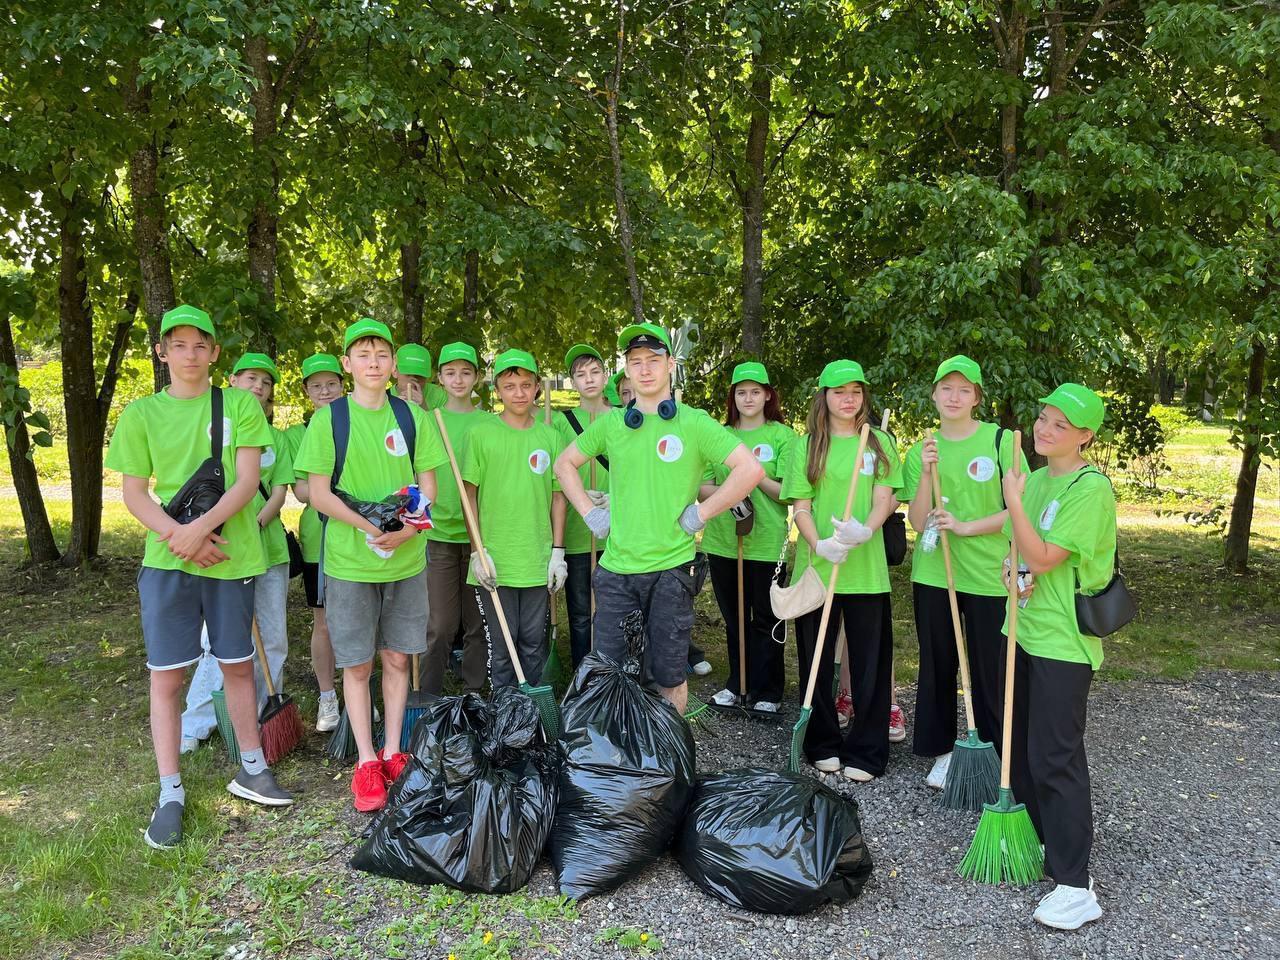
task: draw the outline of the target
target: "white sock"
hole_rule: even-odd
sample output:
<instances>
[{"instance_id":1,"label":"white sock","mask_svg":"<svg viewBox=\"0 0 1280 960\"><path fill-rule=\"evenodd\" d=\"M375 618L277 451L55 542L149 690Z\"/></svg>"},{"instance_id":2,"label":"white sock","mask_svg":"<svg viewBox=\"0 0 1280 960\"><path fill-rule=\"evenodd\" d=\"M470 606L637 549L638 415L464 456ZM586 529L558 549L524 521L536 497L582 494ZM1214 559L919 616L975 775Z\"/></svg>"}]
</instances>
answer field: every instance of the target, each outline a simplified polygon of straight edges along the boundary
<instances>
[{"instance_id":1,"label":"white sock","mask_svg":"<svg viewBox=\"0 0 1280 960\"><path fill-rule=\"evenodd\" d=\"M331 700L336 701L336 689L325 691L321 691L319 697L320 701L329 701Z\"/></svg>"},{"instance_id":2,"label":"white sock","mask_svg":"<svg viewBox=\"0 0 1280 960\"><path fill-rule=\"evenodd\" d=\"M185 791L182 785L180 774L176 774L160 777L160 794L158 804L160 806L175 801L185 806Z\"/></svg>"},{"instance_id":3,"label":"white sock","mask_svg":"<svg viewBox=\"0 0 1280 960\"><path fill-rule=\"evenodd\" d=\"M268 769L268 766L266 762L261 749L254 750L245 750L241 752L242 765L246 772L251 775L256 775Z\"/></svg>"}]
</instances>

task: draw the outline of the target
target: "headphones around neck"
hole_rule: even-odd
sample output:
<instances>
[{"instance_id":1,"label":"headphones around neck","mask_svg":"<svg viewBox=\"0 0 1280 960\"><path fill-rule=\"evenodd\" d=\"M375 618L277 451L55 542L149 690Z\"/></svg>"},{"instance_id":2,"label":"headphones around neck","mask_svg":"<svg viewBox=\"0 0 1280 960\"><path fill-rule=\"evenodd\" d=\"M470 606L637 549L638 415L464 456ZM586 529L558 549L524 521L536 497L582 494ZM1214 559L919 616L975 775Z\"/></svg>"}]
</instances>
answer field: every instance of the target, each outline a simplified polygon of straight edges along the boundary
<instances>
[{"instance_id":1,"label":"headphones around neck","mask_svg":"<svg viewBox=\"0 0 1280 960\"><path fill-rule=\"evenodd\" d=\"M644 413L635 407L635 401L633 398L628 404L624 412L624 422L630 429L638 429L643 425L645 417ZM673 420L677 413L677 404L673 399L668 398L661 401L658 406L657 411L660 418L665 421Z\"/></svg>"}]
</instances>

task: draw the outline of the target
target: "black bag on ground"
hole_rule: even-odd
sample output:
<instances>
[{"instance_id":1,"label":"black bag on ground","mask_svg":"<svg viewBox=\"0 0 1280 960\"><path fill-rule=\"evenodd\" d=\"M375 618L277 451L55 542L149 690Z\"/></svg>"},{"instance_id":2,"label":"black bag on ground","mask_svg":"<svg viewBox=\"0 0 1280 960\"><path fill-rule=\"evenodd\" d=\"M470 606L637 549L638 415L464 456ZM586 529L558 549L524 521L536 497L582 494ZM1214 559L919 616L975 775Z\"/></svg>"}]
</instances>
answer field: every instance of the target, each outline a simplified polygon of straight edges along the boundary
<instances>
[{"instance_id":1,"label":"black bag on ground","mask_svg":"<svg viewBox=\"0 0 1280 960\"><path fill-rule=\"evenodd\" d=\"M367 840L350 862L358 869L420 884L442 883L466 892L509 893L525 887L540 857L552 825L556 803L560 748L545 741L536 704L516 687L500 688L488 702L473 694L433 701L415 727L410 743L411 760L390 790L386 807L371 824Z\"/></svg>"},{"instance_id":2,"label":"black bag on ground","mask_svg":"<svg viewBox=\"0 0 1280 960\"><path fill-rule=\"evenodd\" d=\"M846 903L859 895L872 870L872 860L863 839L856 801L844 798L812 777L749 767L701 777L675 851L684 871L701 889L731 905L765 913L802 915L830 903Z\"/></svg>"},{"instance_id":3,"label":"black bag on ground","mask_svg":"<svg viewBox=\"0 0 1280 960\"><path fill-rule=\"evenodd\" d=\"M212 510L225 492L225 470L222 462L223 442L223 398L221 388L214 386L211 390L210 457L201 463L192 475L163 508L167 515L184 525L188 524ZM222 527L221 523L214 532L221 533Z\"/></svg>"},{"instance_id":4,"label":"black bag on ground","mask_svg":"<svg viewBox=\"0 0 1280 960\"><path fill-rule=\"evenodd\" d=\"M618 886L667 850L685 815L695 779L695 744L688 724L666 700L640 686L618 663L594 652L582 660L562 704L562 735L565 759L560 778L560 799L547 849L562 894L575 897L597 895Z\"/></svg>"}]
</instances>

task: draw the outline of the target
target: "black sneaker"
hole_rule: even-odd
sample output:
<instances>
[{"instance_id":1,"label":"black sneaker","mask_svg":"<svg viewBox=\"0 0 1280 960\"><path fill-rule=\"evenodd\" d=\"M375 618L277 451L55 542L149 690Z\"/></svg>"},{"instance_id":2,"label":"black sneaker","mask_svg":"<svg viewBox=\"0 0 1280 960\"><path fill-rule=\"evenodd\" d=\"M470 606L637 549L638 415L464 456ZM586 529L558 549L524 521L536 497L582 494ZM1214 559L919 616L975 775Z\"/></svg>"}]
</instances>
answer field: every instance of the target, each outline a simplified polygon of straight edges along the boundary
<instances>
[{"instance_id":1,"label":"black sneaker","mask_svg":"<svg viewBox=\"0 0 1280 960\"><path fill-rule=\"evenodd\" d=\"M272 772L269 768L255 775L249 774L242 765L234 778L227 786L227 791L236 796L266 806L288 806L294 802L294 797L279 786Z\"/></svg>"},{"instance_id":2,"label":"black sneaker","mask_svg":"<svg viewBox=\"0 0 1280 960\"><path fill-rule=\"evenodd\" d=\"M153 813L149 826L143 832L144 842L153 849L164 850L172 849L182 842L183 834L183 824L184 804L177 801L171 801L157 807Z\"/></svg>"}]
</instances>

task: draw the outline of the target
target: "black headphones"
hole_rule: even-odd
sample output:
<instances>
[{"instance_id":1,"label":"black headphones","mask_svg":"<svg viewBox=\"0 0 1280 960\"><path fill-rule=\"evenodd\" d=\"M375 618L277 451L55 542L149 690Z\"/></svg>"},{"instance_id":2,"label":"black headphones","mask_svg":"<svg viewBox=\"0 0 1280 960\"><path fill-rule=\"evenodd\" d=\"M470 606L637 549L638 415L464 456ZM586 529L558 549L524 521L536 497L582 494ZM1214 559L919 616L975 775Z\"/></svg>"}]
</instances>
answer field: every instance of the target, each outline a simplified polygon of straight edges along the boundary
<instances>
[{"instance_id":1,"label":"black headphones","mask_svg":"<svg viewBox=\"0 0 1280 960\"><path fill-rule=\"evenodd\" d=\"M631 399L624 412L624 422L630 429L638 429L643 425L645 416L643 412L635 408L635 399ZM673 420L677 413L677 404L672 398L666 398L659 403L657 411L660 418L665 421Z\"/></svg>"}]
</instances>

